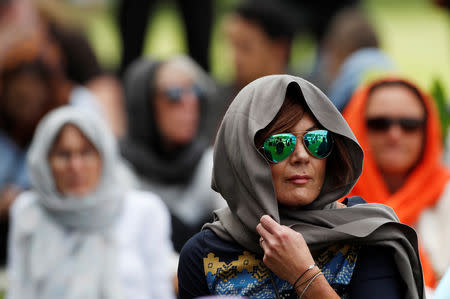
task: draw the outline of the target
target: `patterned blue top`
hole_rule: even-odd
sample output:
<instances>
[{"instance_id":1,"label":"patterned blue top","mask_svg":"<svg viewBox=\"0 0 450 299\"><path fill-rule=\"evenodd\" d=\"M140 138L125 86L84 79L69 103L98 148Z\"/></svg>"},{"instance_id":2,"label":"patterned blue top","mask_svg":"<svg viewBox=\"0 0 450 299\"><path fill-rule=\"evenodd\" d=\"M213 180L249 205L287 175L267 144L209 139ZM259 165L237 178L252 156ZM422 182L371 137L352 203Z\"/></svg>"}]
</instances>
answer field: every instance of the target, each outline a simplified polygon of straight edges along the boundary
<instances>
[{"instance_id":1,"label":"patterned blue top","mask_svg":"<svg viewBox=\"0 0 450 299\"><path fill-rule=\"evenodd\" d=\"M220 295L240 295L255 298L276 298L276 292L278 292L278 297L285 298L296 298L296 294L290 283L280 278L273 273L263 264L262 260L258 258L253 254L247 251L242 251L244 253L228 263L222 261L213 253L209 253L203 260L204 270L208 287L211 294ZM357 257L357 250L355 246L346 246L343 248L334 247L327 250L320 256L317 262L319 267L330 284L338 293L341 296L345 295L345 287L350 283Z\"/></svg>"},{"instance_id":2,"label":"patterned blue top","mask_svg":"<svg viewBox=\"0 0 450 299\"><path fill-rule=\"evenodd\" d=\"M214 295L243 296L250 298L297 298L296 292L288 282L280 278L267 268L262 261L262 257L248 251L236 243L227 242L221 239L210 230L206 229L197 234L186 243L180 255L178 272L179 288L179 298L194 298L202 296ZM315 261L334 290L343 298L362 298L366 299L385 298L404 298L405 287L394 261L392 252L389 248L377 247L361 247L348 244L344 246L334 245L315 257Z\"/></svg>"},{"instance_id":3,"label":"patterned blue top","mask_svg":"<svg viewBox=\"0 0 450 299\"><path fill-rule=\"evenodd\" d=\"M290 298L292 287L288 282L279 278L275 275L253 254L245 250L237 259L228 263L220 261L213 253L209 253L203 262L208 289L211 294L220 295L238 295L247 296L253 298L276 298L275 293L277 290L279 294L283 294L283 298Z\"/></svg>"}]
</instances>

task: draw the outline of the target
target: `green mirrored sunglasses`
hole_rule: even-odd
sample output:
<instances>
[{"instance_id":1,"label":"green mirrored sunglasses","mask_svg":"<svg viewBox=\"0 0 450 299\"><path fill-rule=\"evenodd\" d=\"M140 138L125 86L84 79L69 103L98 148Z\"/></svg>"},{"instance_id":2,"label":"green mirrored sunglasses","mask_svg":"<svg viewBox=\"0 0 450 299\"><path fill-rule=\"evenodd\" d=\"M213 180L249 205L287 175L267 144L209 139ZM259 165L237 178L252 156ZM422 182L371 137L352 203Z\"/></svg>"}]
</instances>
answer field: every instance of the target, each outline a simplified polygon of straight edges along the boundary
<instances>
[{"instance_id":1,"label":"green mirrored sunglasses","mask_svg":"<svg viewBox=\"0 0 450 299\"><path fill-rule=\"evenodd\" d=\"M288 157L294 150L297 142L297 137L303 136L303 143L308 152L314 157L320 159L328 157L332 150L333 144L333 138L330 132L326 130L316 130L312 131L308 131L276 134L269 137L264 141L263 148L264 154L269 161L273 163L277 163L282 161Z\"/></svg>"}]
</instances>

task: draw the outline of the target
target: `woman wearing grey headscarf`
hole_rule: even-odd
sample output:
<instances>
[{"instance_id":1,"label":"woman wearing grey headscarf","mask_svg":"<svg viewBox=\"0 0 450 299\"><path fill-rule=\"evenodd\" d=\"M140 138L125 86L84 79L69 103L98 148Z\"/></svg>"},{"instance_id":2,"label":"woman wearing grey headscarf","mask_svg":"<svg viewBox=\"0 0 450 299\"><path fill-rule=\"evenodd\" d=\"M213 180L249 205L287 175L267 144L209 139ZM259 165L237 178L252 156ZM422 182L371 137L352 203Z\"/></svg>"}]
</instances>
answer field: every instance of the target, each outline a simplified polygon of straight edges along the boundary
<instances>
[{"instance_id":1,"label":"woman wearing grey headscarf","mask_svg":"<svg viewBox=\"0 0 450 299\"><path fill-rule=\"evenodd\" d=\"M213 210L225 206L225 202L212 191L210 187L212 168L212 149L210 145L211 135L215 133L219 120L213 114L214 105L212 97L214 86L210 78L187 56L175 56L163 61L147 59L139 59L131 65L125 76L125 88L127 112L129 123L127 135L121 143L122 154L127 159L137 172L143 189L151 191L159 195L170 211L173 231L172 238L175 250L179 252L186 241L201 229L204 223L211 220Z\"/></svg>"},{"instance_id":2,"label":"woman wearing grey headscarf","mask_svg":"<svg viewBox=\"0 0 450 299\"><path fill-rule=\"evenodd\" d=\"M417 250L417 238L413 229L400 223L391 208L378 204L368 204L360 197L347 198L343 203L337 201L351 190L361 173L363 158L362 149L342 116L325 95L313 85L301 78L285 75L262 77L246 86L237 96L227 111L216 138L212 187L228 202L228 207L215 212L215 221L204 226L202 231L189 240L181 252L178 271L180 299L209 295L241 295L253 298L417 298L424 298L423 276Z\"/></svg>"},{"instance_id":3,"label":"woman wearing grey headscarf","mask_svg":"<svg viewBox=\"0 0 450 299\"><path fill-rule=\"evenodd\" d=\"M156 298L173 298L172 278L169 263L171 249L170 236L170 219L167 209L157 196L151 193L132 190L132 178L120 158L116 141L107 126L97 117L88 112L72 107L63 107L50 113L40 122L30 148L27 159L33 187L32 191L21 194L11 209L12 224L9 237L10 241L8 264L8 273L10 281L7 298L12 299L40 298L45 299Z\"/></svg>"}]
</instances>

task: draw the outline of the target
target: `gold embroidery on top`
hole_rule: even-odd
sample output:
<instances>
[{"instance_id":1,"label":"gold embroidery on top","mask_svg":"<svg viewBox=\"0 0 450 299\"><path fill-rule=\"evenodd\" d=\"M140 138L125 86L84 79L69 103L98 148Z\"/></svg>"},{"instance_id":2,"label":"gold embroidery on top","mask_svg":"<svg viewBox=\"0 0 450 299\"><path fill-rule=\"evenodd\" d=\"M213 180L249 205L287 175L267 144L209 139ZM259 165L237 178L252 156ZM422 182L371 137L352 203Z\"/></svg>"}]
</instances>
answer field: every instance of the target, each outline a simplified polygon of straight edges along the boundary
<instances>
[{"instance_id":1,"label":"gold embroidery on top","mask_svg":"<svg viewBox=\"0 0 450 299\"><path fill-rule=\"evenodd\" d=\"M355 247L356 246L348 245L348 244L343 246L338 244L331 246L324 251L319 256L315 257L315 260L318 266L321 268L332 260L338 253L339 252L344 256L346 257L350 264L354 264L356 261L357 255L357 251Z\"/></svg>"},{"instance_id":2,"label":"gold embroidery on top","mask_svg":"<svg viewBox=\"0 0 450 299\"><path fill-rule=\"evenodd\" d=\"M259 281L261 281L269 277L269 271L267 267L262 263L262 261L256 258L255 255L247 251L243 251L243 255L238 256L238 260L233 261L229 263L221 262L213 253L209 253L206 258L203 258L205 275L209 272L214 276L218 277L222 280L227 281L232 278L236 277L238 273L241 273L245 270L255 278Z\"/></svg>"}]
</instances>

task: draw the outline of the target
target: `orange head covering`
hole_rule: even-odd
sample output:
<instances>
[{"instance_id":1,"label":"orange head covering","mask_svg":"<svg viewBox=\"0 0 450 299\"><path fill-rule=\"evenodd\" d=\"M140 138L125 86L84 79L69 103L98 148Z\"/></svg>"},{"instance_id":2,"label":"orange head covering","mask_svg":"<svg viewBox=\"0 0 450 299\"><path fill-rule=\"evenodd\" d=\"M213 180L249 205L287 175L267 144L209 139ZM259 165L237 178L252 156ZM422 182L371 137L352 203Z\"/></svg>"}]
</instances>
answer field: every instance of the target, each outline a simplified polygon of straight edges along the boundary
<instances>
[{"instance_id":1,"label":"orange head covering","mask_svg":"<svg viewBox=\"0 0 450 299\"><path fill-rule=\"evenodd\" d=\"M422 212L436 203L450 178L450 172L441 162L442 147L440 125L438 112L431 97L423 92L414 84L404 79L389 77L374 82L357 90L352 97L343 114L358 140L364 151L365 155L362 174L357 183L351 192L350 196L357 195L363 197L366 201L385 204L392 207L398 216L401 222L414 226ZM410 174L401 188L395 192L391 194L377 166L369 145L365 115L365 111L372 86L391 81L402 82L416 89L419 93L424 104L427 116L425 132L425 142L422 157ZM422 251L422 263L427 286L433 287L435 283L434 273L424 252Z\"/></svg>"}]
</instances>

